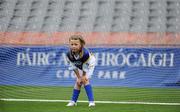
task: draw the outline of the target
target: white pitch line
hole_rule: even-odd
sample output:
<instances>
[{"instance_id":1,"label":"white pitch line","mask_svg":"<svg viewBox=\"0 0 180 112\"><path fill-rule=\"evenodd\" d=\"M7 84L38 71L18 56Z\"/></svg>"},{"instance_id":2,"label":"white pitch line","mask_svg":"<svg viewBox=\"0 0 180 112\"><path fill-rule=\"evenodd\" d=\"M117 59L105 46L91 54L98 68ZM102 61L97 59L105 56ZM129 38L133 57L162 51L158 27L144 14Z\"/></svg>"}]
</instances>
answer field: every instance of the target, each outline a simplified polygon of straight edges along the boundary
<instances>
[{"instance_id":1,"label":"white pitch line","mask_svg":"<svg viewBox=\"0 0 180 112\"><path fill-rule=\"evenodd\" d=\"M175 106L180 105L180 103L166 103L152 102L130 102L116 101L95 101L95 103L111 104L137 104L152 105L177 105ZM69 102L69 100L54 100L40 99L13 99L5 98L1 98L0 100L3 101L12 101L27 102ZM88 103L88 101L80 100L77 102Z\"/></svg>"}]
</instances>

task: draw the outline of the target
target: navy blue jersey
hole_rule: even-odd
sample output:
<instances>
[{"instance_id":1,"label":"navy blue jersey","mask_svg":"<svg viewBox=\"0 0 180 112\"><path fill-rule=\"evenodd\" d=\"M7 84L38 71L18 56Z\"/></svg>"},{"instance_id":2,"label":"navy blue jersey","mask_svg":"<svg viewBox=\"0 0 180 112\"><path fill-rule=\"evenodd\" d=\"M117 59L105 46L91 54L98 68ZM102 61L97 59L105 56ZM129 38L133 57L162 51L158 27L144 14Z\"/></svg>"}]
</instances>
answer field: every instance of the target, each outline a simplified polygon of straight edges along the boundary
<instances>
[{"instance_id":1,"label":"navy blue jersey","mask_svg":"<svg viewBox=\"0 0 180 112\"><path fill-rule=\"evenodd\" d=\"M90 52L85 48L83 48L79 55L79 58L76 58L76 57L70 50L67 54L67 56L69 60L70 61L78 68L82 70L83 63L85 63L90 57Z\"/></svg>"}]
</instances>

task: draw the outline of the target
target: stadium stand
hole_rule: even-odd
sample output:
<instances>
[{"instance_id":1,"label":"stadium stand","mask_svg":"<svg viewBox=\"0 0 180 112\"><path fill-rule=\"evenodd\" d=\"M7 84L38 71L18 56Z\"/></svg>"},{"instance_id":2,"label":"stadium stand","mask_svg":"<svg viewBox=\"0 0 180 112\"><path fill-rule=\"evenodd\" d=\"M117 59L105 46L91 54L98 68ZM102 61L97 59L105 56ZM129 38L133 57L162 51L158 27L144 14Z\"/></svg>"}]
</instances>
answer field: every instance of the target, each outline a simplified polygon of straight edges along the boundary
<instances>
[{"instance_id":1,"label":"stadium stand","mask_svg":"<svg viewBox=\"0 0 180 112\"><path fill-rule=\"evenodd\" d=\"M176 32L174 33L180 32L180 0L0 0L0 31L3 32L17 31L44 32L74 32L78 31L85 32Z\"/></svg>"}]
</instances>

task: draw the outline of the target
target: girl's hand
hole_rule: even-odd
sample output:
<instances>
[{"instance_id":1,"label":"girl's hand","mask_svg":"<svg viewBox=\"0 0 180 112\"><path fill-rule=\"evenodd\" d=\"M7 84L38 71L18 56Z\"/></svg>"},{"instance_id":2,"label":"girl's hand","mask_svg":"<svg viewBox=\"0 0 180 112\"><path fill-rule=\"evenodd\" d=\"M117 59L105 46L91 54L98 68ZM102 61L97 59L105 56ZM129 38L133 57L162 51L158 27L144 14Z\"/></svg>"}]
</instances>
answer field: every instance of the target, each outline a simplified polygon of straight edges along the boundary
<instances>
[{"instance_id":1,"label":"girl's hand","mask_svg":"<svg viewBox=\"0 0 180 112\"><path fill-rule=\"evenodd\" d=\"M87 79L86 75L83 75L81 79L81 80L83 84L87 84L88 82L88 77Z\"/></svg>"},{"instance_id":2,"label":"girl's hand","mask_svg":"<svg viewBox=\"0 0 180 112\"><path fill-rule=\"evenodd\" d=\"M77 83L78 85L82 85L82 81L81 78L77 78Z\"/></svg>"}]
</instances>

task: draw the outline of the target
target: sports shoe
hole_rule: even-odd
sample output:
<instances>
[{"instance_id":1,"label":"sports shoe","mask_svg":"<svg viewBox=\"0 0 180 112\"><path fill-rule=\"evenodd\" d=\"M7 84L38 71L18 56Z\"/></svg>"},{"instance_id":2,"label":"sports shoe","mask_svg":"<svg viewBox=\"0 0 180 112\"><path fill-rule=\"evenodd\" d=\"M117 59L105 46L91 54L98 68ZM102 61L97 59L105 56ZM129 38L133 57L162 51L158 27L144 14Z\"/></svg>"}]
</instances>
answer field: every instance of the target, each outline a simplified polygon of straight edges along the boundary
<instances>
[{"instance_id":1,"label":"sports shoe","mask_svg":"<svg viewBox=\"0 0 180 112\"><path fill-rule=\"evenodd\" d=\"M95 103L94 102L90 102L89 105L89 107L94 107L95 105Z\"/></svg>"},{"instance_id":2,"label":"sports shoe","mask_svg":"<svg viewBox=\"0 0 180 112\"><path fill-rule=\"evenodd\" d=\"M71 101L65 106L77 106L77 103L73 101Z\"/></svg>"}]
</instances>

